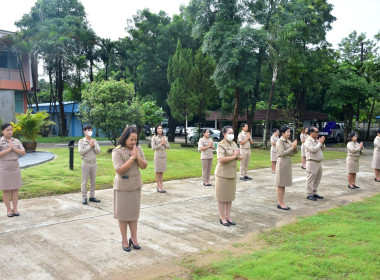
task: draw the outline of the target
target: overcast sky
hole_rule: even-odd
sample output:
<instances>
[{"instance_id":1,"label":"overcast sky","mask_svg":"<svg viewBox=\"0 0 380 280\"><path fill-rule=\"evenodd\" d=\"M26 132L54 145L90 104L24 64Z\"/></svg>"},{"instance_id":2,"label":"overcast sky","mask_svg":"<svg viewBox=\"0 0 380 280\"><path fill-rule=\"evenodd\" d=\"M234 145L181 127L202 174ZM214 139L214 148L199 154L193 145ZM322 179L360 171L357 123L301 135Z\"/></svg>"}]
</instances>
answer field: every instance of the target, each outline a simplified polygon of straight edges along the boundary
<instances>
[{"instance_id":1,"label":"overcast sky","mask_svg":"<svg viewBox=\"0 0 380 280\"><path fill-rule=\"evenodd\" d=\"M124 0L82 0L89 21L92 27L98 36L115 40L126 35L125 28L127 24L127 19L131 19L138 9L148 8L153 12L157 12L161 9L171 16L179 12L179 8L181 4L188 4L190 0L166 0L162 1L154 0L140 0L136 1ZM380 0L329 0L330 3L334 5L333 15L337 17L337 21L333 23L333 29L327 33L327 40L336 47L338 43L352 31L355 30L359 33L366 32L368 39L380 31ZM37 0L1 0L0 30L17 31L14 22L20 19L24 13L28 12Z\"/></svg>"}]
</instances>

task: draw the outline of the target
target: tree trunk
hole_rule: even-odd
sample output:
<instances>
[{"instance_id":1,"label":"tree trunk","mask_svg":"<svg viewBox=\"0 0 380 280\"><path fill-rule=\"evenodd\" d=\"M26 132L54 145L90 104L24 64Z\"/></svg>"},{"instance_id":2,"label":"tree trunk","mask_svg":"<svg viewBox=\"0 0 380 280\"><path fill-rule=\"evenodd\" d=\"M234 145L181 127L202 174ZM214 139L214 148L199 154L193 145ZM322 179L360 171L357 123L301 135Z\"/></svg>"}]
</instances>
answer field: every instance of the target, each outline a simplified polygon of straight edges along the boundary
<instances>
[{"instance_id":1,"label":"tree trunk","mask_svg":"<svg viewBox=\"0 0 380 280\"><path fill-rule=\"evenodd\" d=\"M373 113L373 112L376 101L374 100L372 104L369 118L368 122L368 126L366 135L366 139L368 142L370 134L370 129Z\"/></svg>"},{"instance_id":2,"label":"tree trunk","mask_svg":"<svg viewBox=\"0 0 380 280\"><path fill-rule=\"evenodd\" d=\"M175 129L177 125L177 121L173 118L170 112L170 108L169 110L168 123L169 132L168 139L169 142L175 142Z\"/></svg>"},{"instance_id":3,"label":"tree trunk","mask_svg":"<svg viewBox=\"0 0 380 280\"><path fill-rule=\"evenodd\" d=\"M90 82L93 82L94 81L93 74L93 66L94 64L92 59L90 59L90 71L89 76Z\"/></svg>"},{"instance_id":4,"label":"tree trunk","mask_svg":"<svg viewBox=\"0 0 380 280\"><path fill-rule=\"evenodd\" d=\"M344 119L344 139L347 144L348 141L348 137L352 130L353 109L353 105L351 103L343 105Z\"/></svg>"},{"instance_id":5,"label":"tree trunk","mask_svg":"<svg viewBox=\"0 0 380 280\"><path fill-rule=\"evenodd\" d=\"M67 136L66 120L65 116L63 100L63 92L64 88L63 83L63 67L62 62L63 61L59 60L58 65L58 96L60 120L61 135L59 136Z\"/></svg>"},{"instance_id":6,"label":"tree trunk","mask_svg":"<svg viewBox=\"0 0 380 280\"><path fill-rule=\"evenodd\" d=\"M235 87L235 103L234 110L233 123L232 128L233 126L234 136L234 140L237 141L238 132L238 124L239 106L239 88L237 87Z\"/></svg>"},{"instance_id":7,"label":"tree trunk","mask_svg":"<svg viewBox=\"0 0 380 280\"><path fill-rule=\"evenodd\" d=\"M273 74L271 88L268 103L268 108L267 110L265 123L263 137L263 144L266 148L267 146L267 136L268 132L267 130L269 126L270 120L270 116L271 108L274 92L276 81L277 79L278 69L277 65L274 65L273 68Z\"/></svg>"},{"instance_id":8,"label":"tree trunk","mask_svg":"<svg viewBox=\"0 0 380 280\"><path fill-rule=\"evenodd\" d=\"M37 60L34 54L32 54L30 55L31 59L31 73L34 89L34 93L36 108L37 113L39 110L37 92L38 84L38 80L37 73L38 65Z\"/></svg>"}]
</instances>

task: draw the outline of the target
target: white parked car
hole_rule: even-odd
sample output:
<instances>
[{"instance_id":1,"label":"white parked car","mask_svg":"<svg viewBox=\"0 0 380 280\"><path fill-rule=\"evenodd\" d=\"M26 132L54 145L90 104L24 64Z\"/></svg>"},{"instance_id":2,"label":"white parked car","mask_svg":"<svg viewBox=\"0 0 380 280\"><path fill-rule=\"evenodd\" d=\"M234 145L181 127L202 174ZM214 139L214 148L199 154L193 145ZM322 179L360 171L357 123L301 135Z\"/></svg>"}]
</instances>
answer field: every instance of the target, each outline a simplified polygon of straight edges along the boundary
<instances>
[{"instance_id":1,"label":"white parked car","mask_svg":"<svg viewBox=\"0 0 380 280\"><path fill-rule=\"evenodd\" d=\"M192 143L197 143L202 135L202 132L199 133L198 128L195 128L188 134L187 139ZM210 138L215 142L219 142L220 130L206 127L207 128L201 128L201 131L205 129L208 129L210 132Z\"/></svg>"}]
</instances>

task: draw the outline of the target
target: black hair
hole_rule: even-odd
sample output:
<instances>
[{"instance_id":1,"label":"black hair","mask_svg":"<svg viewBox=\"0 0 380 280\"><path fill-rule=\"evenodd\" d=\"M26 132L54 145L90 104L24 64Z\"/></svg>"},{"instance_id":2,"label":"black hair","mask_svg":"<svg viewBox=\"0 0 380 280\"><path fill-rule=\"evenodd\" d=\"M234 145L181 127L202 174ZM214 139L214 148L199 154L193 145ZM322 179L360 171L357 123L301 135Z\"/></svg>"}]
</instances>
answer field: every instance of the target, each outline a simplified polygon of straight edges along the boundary
<instances>
[{"instance_id":1,"label":"black hair","mask_svg":"<svg viewBox=\"0 0 380 280\"><path fill-rule=\"evenodd\" d=\"M232 126L224 126L221 131L220 134L219 141L222 141L224 138L224 134L230 129L232 129Z\"/></svg>"},{"instance_id":2,"label":"black hair","mask_svg":"<svg viewBox=\"0 0 380 280\"><path fill-rule=\"evenodd\" d=\"M246 127L244 126L249 124L245 123L242 123L241 125L241 129L242 128Z\"/></svg>"},{"instance_id":3,"label":"black hair","mask_svg":"<svg viewBox=\"0 0 380 280\"><path fill-rule=\"evenodd\" d=\"M202 131L202 135L203 135L208 131L210 130L208 129L203 129Z\"/></svg>"},{"instance_id":4,"label":"black hair","mask_svg":"<svg viewBox=\"0 0 380 280\"><path fill-rule=\"evenodd\" d=\"M89 129L92 129L92 126L91 125L87 125L83 127L83 131L85 131Z\"/></svg>"},{"instance_id":5,"label":"black hair","mask_svg":"<svg viewBox=\"0 0 380 280\"><path fill-rule=\"evenodd\" d=\"M281 134L284 134L287 130L291 129L289 127L285 126L283 126L283 128L282 126L280 130Z\"/></svg>"},{"instance_id":6,"label":"black hair","mask_svg":"<svg viewBox=\"0 0 380 280\"><path fill-rule=\"evenodd\" d=\"M6 129L7 127L12 126L13 129L13 125L10 123L5 123L1 125L1 129L2 131ZM3 133L0 134L3 136Z\"/></svg>"},{"instance_id":7,"label":"black hair","mask_svg":"<svg viewBox=\"0 0 380 280\"><path fill-rule=\"evenodd\" d=\"M351 132L348 139L350 140L348 141L352 141L352 139L355 135L356 136L358 135L354 132Z\"/></svg>"},{"instance_id":8,"label":"black hair","mask_svg":"<svg viewBox=\"0 0 380 280\"><path fill-rule=\"evenodd\" d=\"M154 131L155 129L155 135L158 135L157 128L160 126L163 128L162 124L158 124L157 126L156 124ZM163 136L163 131L162 134Z\"/></svg>"},{"instance_id":9,"label":"black hair","mask_svg":"<svg viewBox=\"0 0 380 280\"><path fill-rule=\"evenodd\" d=\"M3 125L2 123L1 130L5 130L7 127L12 126L12 127L14 126L10 123L4 123Z\"/></svg>"},{"instance_id":10,"label":"black hair","mask_svg":"<svg viewBox=\"0 0 380 280\"><path fill-rule=\"evenodd\" d=\"M125 128L121 135L119 139L118 144L123 147L126 147L126 141L130 136L130 135L134 133L137 134L137 141L136 145L138 146L139 142L139 136L138 132L136 128L132 126L129 126Z\"/></svg>"},{"instance_id":11,"label":"black hair","mask_svg":"<svg viewBox=\"0 0 380 280\"><path fill-rule=\"evenodd\" d=\"M376 132L378 134L380 134L380 129L377 129Z\"/></svg>"},{"instance_id":12,"label":"black hair","mask_svg":"<svg viewBox=\"0 0 380 280\"><path fill-rule=\"evenodd\" d=\"M316 128L315 126L311 126L309 130L309 133L315 132Z\"/></svg>"},{"instance_id":13,"label":"black hair","mask_svg":"<svg viewBox=\"0 0 380 280\"><path fill-rule=\"evenodd\" d=\"M272 132L274 133L280 130L276 128L273 128Z\"/></svg>"}]
</instances>

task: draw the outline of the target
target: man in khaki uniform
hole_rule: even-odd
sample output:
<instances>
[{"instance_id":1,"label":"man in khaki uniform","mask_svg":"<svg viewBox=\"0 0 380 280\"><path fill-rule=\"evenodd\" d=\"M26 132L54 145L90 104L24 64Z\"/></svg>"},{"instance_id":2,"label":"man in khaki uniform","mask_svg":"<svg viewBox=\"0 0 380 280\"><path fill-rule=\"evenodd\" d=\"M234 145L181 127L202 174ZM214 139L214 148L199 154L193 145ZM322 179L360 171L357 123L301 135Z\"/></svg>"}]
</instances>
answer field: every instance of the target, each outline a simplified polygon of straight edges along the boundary
<instances>
[{"instance_id":1,"label":"man in khaki uniform","mask_svg":"<svg viewBox=\"0 0 380 280\"><path fill-rule=\"evenodd\" d=\"M87 186L88 180L90 177L90 195L89 202L100 202L100 200L95 198L95 184L96 174L97 168L96 155L100 153L100 149L99 145L96 140L92 138L92 127L88 125L83 128L84 133L85 137L79 141L78 145L78 149L80 154L82 158L82 171L81 190L82 194L83 204L87 204Z\"/></svg>"},{"instance_id":2,"label":"man in khaki uniform","mask_svg":"<svg viewBox=\"0 0 380 280\"><path fill-rule=\"evenodd\" d=\"M323 199L324 197L317 194L317 189L322 177L322 167L321 163L323 159L323 151L325 147L324 142L326 140L324 136L318 139L318 135L319 131L316 127L311 127L309 131L310 135L304 143L305 150L306 156L307 186L306 188L307 192L307 199L314 201L317 201L317 199Z\"/></svg>"},{"instance_id":3,"label":"man in khaki uniform","mask_svg":"<svg viewBox=\"0 0 380 280\"><path fill-rule=\"evenodd\" d=\"M247 174L247 170L251 156L251 146L250 146L253 142L251 136L251 135L248 131L248 124L244 123L241 125L242 129L242 130L238 136L238 141L240 145L240 154L242 158L240 165L240 180L246 181L247 180L252 180L252 178L248 177Z\"/></svg>"}]
</instances>

